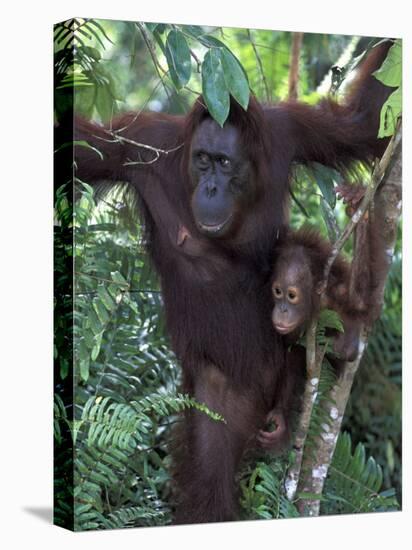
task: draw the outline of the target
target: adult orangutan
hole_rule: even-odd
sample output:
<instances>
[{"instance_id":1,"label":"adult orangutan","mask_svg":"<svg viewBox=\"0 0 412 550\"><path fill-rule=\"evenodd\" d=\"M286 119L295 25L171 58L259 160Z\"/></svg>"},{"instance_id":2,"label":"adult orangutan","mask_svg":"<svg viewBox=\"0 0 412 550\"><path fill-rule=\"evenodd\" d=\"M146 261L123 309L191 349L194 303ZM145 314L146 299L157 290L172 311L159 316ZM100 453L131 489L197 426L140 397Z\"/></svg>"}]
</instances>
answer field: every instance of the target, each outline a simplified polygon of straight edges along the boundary
<instances>
[{"instance_id":1,"label":"adult orangutan","mask_svg":"<svg viewBox=\"0 0 412 550\"><path fill-rule=\"evenodd\" d=\"M222 128L213 120L200 97L186 117L155 113L127 114L113 121L111 130L79 119L75 123L75 139L86 141L101 152L101 159L92 148L75 147L76 176L87 182L102 182L107 188L122 181L138 199L143 217L148 249L161 281L168 333L183 370L183 389L224 417L225 422L217 422L192 409L186 414L181 443L175 456L175 479L178 489L177 522L208 522L236 519L235 472L244 450L256 442L256 436L276 410L285 423L280 429L279 442L288 428L290 410L297 406L305 366L289 357L282 337L273 329L271 279L277 240L288 227L289 176L292 163L317 162L340 169L348 168L354 160L368 161L382 154L386 142L377 139L380 109L391 91L371 75L383 62L391 42L386 42L372 49L361 65L351 91L342 105L327 98L315 106L291 101L263 107L252 97L246 112L233 99L228 119Z\"/></svg>"}]
</instances>

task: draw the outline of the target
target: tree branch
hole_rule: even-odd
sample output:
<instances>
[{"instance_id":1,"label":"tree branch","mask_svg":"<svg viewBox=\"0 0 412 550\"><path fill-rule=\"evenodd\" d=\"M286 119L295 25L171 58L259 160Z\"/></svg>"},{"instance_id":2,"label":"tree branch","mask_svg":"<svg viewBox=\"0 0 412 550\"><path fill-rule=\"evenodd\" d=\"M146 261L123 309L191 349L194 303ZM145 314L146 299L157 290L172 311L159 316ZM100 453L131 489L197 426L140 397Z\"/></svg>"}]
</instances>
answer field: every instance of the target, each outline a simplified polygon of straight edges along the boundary
<instances>
[{"instance_id":1,"label":"tree branch","mask_svg":"<svg viewBox=\"0 0 412 550\"><path fill-rule=\"evenodd\" d=\"M262 80L264 87L267 101L270 102L271 100L271 96L268 84L266 78L265 73L263 68L263 64L255 43L252 37L250 29L247 30L249 40L250 40L256 59L257 60L261 75Z\"/></svg>"},{"instance_id":2,"label":"tree branch","mask_svg":"<svg viewBox=\"0 0 412 550\"><path fill-rule=\"evenodd\" d=\"M106 133L113 139L105 139L98 135L94 135L95 138L108 143L121 143L119 144L127 143L134 146L138 148L142 148L153 152L154 156L152 159L145 161L141 159L133 161L130 159L123 163L123 166L137 165L142 164L149 165L147 164L152 164L158 160L162 154L167 156L167 155L180 149L184 146L184 142L175 147L168 150L163 149L152 146L138 142L120 135L117 131L106 130Z\"/></svg>"}]
</instances>

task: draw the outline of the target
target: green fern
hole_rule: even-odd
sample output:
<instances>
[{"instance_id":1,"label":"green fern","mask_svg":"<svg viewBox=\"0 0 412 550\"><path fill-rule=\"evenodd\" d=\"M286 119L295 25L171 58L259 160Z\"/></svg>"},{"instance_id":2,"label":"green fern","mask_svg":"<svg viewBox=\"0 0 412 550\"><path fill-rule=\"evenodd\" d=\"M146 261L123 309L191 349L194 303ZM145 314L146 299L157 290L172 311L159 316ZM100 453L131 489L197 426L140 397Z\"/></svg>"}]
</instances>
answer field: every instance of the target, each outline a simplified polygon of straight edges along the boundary
<instances>
[{"instance_id":1,"label":"green fern","mask_svg":"<svg viewBox=\"0 0 412 550\"><path fill-rule=\"evenodd\" d=\"M145 437L155 426L150 414L154 414L158 417L171 415L191 407L197 409L216 421L224 421L220 415L210 410L203 404L197 402L187 395L179 394L175 396L158 394L160 395L145 396L140 401L127 404L115 403L109 398L91 397L83 408L81 420L85 435L87 432L87 445L102 449L113 446L122 450L134 451L138 445L144 441Z\"/></svg>"},{"instance_id":2,"label":"green fern","mask_svg":"<svg viewBox=\"0 0 412 550\"><path fill-rule=\"evenodd\" d=\"M123 508L109 514L103 521L105 528L114 529L129 527L133 527L136 523L142 524L147 523L147 525L151 525L156 522L161 524L166 514L163 510L159 509L153 510L153 508L151 507L136 506L134 507Z\"/></svg>"},{"instance_id":3,"label":"green fern","mask_svg":"<svg viewBox=\"0 0 412 550\"><path fill-rule=\"evenodd\" d=\"M324 491L325 500L321 505L323 514L372 512L385 511L392 511L398 509L398 503L393 489L381 492L383 477L381 468L372 457L366 458L365 447L360 442L353 453L351 439L349 433L344 433L339 436L334 455L330 468Z\"/></svg>"},{"instance_id":4,"label":"green fern","mask_svg":"<svg viewBox=\"0 0 412 550\"><path fill-rule=\"evenodd\" d=\"M326 331L329 329L335 330L339 332L343 332L344 330L343 324L341 319L338 313L333 310L327 309L322 309L319 314L317 322L317 326L316 339L317 345L323 347L329 346L330 341L330 337L326 337Z\"/></svg>"},{"instance_id":5,"label":"green fern","mask_svg":"<svg viewBox=\"0 0 412 550\"><path fill-rule=\"evenodd\" d=\"M98 49L92 47L94 39L104 51L105 47L105 42L110 40L100 23L93 19L74 18L64 22L58 23L54 26L55 64L56 73L61 79L57 82L58 86L72 85L74 81L79 85L87 85L88 80L87 75L93 68L96 62L100 61L101 55ZM83 79L76 76L77 80L73 80L74 76L72 71L74 62L78 63L82 70Z\"/></svg>"},{"instance_id":6,"label":"green fern","mask_svg":"<svg viewBox=\"0 0 412 550\"><path fill-rule=\"evenodd\" d=\"M223 421L222 417L186 395L171 395L159 393L144 397L129 404L116 403L108 397L90 397L82 411L81 419L74 423L76 430L76 439L74 469L74 530L82 530L112 528L128 525L158 525L170 522L170 511L159 496L158 486L165 483L168 478L163 460L157 452L155 442L159 419L182 411L188 408L195 408L216 421ZM154 477L149 473L154 469L156 473ZM121 486L120 499L117 492Z\"/></svg>"},{"instance_id":7,"label":"green fern","mask_svg":"<svg viewBox=\"0 0 412 550\"><path fill-rule=\"evenodd\" d=\"M108 70L100 50L105 50L107 42L111 42L102 24L93 19L76 18L56 24L54 28L54 51L55 95L56 115L60 116L75 104L76 110L87 116L91 116L95 109L100 117L104 120L108 120L117 109L117 102L119 94L112 72ZM77 90L73 97L73 89Z\"/></svg>"},{"instance_id":8,"label":"green fern","mask_svg":"<svg viewBox=\"0 0 412 550\"><path fill-rule=\"evenodd\" d=\"M330 353L329 345L330 346L331 337L326 335L327 331L331 329L335 331L342 332L344 331L343 323L338 313L333 310L327 309L322 309L319 313L317 321L316 334L316 343L318 347L323 348L329 353ZM306 341L305 334L302 334L298 342L302 347L306 348Z\"/></svg>"},{"instance_id":9,"label":"green fern","mask_svg":"<svg viewBox=\"0 0 412 550\"><path fill-rule=\"evenodd\" d=\"M258 462L255 468L250 472L240 481L241 493L241 505L248 518L263 519L273 519L299 517L299 513L294 505L286 498L283 488L283 482L286 471L286 465L284 461L272 461L270 463Z\"/></svg>"},{"instance_id":10,"label":"green fern","mask_svg":"<svg viewBox=\"0 0 412 550\"><path fill-rule=\"evenodd\" d=\"M175 421L174 414L192 406L219 422L223 419L187 396L176 394L179 377L175 359L164 333L163 307L158 280L150 269L142 243L141 231L136 233L136 223L120 215L124 210L122 195L111 196L97 207L90 188L78 182L80 196L75 206L75 258L76 276L74 325L76 362L74 410L60 384L68 377L70 361L65 335L73 333L73 314L66 301L67 289L65 285L73 244L60 229L72 222L65 186L56 192L57 275L65 292L57 293L56 360L55 440L56 444L55 497L55 523L79 530L116 528L124 526L163 525L170 523L172 511L165 503L171 500L166 446L170 438L169 424ZM366 461L359 450L357 458L346 448L337 450L337 456L349 457L344 466L333 461L322 504L322 513L387 509L397 504L394 497L377 487L379 469L372 460ZM284 461L269 459L244 473L241 480L242 502L247 518L272 518L297 517L296 507L283 494L283 484L286 468ZM389 378L398 376L397 364L400 346L397 330L398 318L384 312L381 334L369 349L376 359L385 348L385 361L391 357ZM310 433L310 439L322 431L322 425L330 421L324 406L328 390L335 381L334 370L327 363L323 367ZM324 327L340 328L335 319L326 312L326 317L320 319L317 343L322 346L327 343ZM389 326L394 337L391 342L383 333ZM358 465L352 473L346 470L354 459ZM366 475L376 479L372 489ZM373 381L381 388L380 378Z\"/></svg>"}]
</instances>

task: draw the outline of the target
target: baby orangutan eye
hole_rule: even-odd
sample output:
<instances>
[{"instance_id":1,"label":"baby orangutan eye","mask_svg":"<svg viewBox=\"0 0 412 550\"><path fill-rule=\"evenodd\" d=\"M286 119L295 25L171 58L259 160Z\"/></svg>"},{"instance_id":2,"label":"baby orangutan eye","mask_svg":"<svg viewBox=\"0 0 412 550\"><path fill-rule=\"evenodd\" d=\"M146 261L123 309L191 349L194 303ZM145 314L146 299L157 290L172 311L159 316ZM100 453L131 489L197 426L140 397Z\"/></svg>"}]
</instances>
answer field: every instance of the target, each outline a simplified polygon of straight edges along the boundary
<instances>
[{"instance_id":1,"label":"baby orangutan eye","mask_svg":"<svg viewBox=\"0 0 412 550\"><path fill-rule=\"evenodd\" d=\"M295 303L298 301L298 297L296 291L292 290L289 290L287 295L288 299L291 303Z\"/></svg>"},{"instance_id":2,"label":"baby orangutan eye","mask_svg":"<svg viewBox=\"0 0 412 550\"><path fill-rule=\"evenodd\" d=\"M280 298L282 295L282 291L280 287L276 286L273 289L274 295L278 298Z\"/></svg>"}]
</instances>

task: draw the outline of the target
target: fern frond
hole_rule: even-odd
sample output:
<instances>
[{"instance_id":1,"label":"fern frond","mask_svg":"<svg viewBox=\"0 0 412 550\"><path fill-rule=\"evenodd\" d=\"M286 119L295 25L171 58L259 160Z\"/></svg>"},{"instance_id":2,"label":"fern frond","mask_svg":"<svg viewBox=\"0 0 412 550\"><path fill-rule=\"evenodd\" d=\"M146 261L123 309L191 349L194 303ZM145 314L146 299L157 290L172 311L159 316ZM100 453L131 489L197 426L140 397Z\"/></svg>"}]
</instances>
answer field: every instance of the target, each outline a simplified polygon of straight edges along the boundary
<instances>
[{"instance_id":1,"label":"fern frond","mask_svg":"<svg viewBox=\"0 0 412 550\"><path fill-rule=\"evenodd\" d=\"M160 417L180 412L188 408L195 408L216 421L223 421L222 417L187 395L180 394L176 395L156 394L144 397L140 400L129 404L115 403L108 397L91 397L87 402L83 410L81 420L87 433L87 444L102 449L112 446L121 449L134 450L138 444L143 442L144 437L153 427L153 422L149 414L154 414Z\"/></svg>"},{"instance_id":2,"label":"fern frond","mask_svg":"<svg viewBox=\"0 0 412 550\"><path fill-rule=\"evenodd\" d=\"M269 464L262 462L258 462L256 466L246 479L241 480L240 485L242 494L241 503L249 518L252 517L266 519L273 519L297 517L300 515L296 508L286 497L283 490L283 482L285 474L285 467L283 463L273 461Z\"/></svg>"},{"instance_id":3,"label":"fern frond","mask_svg":"<svg viewBox=\"0 0 412 550\"><path fill-rule=\"evenodd\" d=\"M340 332L344 331L343 323L338 313L332 310L324 309L320 311L317 323L316 340L317 345L323 347L329 346L330 341L330 337L326 337L326 332L329 328Z\"/></svg>"},{"instance_id":4,"label":"fern frond","mask_svg":"<svg viewBox=\"0 0 412 550\"><path fill-rule=\"evenodd\" d=\"M115 529L145 525L160 525L164 522L165 516L165 512L160 509L153 510L151 507L134 506L122 508L108 515L104 520L104 528Z\"/></svg>"},{"instance_id":5,"label":"fern frond","mask_svg":"<svg viewBox=\"0 0 412 550\"><path fill-rule=\"evenodd\" d=\"M381 492L383 477L381 468L371 456L367 459L364 445L359 443L352 454L351 439L349 433L344 433L339 436L334 455L330 468L324 491L326 501L322 503L322 512L327 514L342 513L354 513L384 511L392 511L398 509L398 503L393 490Z\"/></svg>"}]
</instances>

